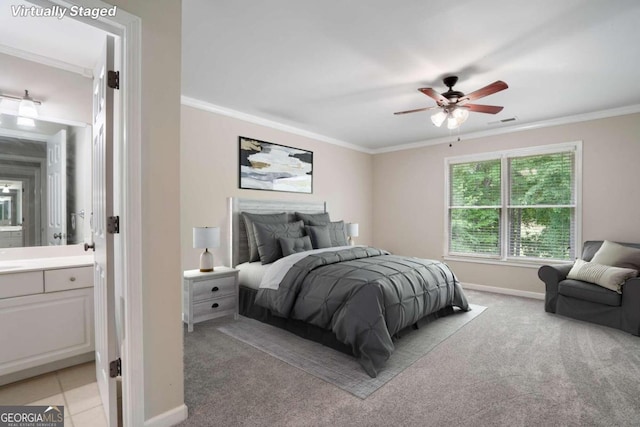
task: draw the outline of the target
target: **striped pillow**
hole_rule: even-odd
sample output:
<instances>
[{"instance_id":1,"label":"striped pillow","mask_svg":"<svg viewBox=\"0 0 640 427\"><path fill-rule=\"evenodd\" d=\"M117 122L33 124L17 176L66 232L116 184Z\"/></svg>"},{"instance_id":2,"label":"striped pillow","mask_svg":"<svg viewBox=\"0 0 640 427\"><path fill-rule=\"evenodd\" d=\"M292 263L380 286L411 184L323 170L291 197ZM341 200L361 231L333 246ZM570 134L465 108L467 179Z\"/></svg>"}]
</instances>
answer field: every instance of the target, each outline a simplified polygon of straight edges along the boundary
<instances>
[{"instance_id":1,"label":"striped pillow","mask_svg":"<svg viewBox=\"0 0 640 427\"><path fill-rule=\"evenodd\" d=\"M632 269L613 267L608 266L591 262L588 262L578 259L573 266L567 276L568 279L580 280L596 284L622 294L622 286L625 281L638 275L638 271Z\"/></svg>"}]
</instances>

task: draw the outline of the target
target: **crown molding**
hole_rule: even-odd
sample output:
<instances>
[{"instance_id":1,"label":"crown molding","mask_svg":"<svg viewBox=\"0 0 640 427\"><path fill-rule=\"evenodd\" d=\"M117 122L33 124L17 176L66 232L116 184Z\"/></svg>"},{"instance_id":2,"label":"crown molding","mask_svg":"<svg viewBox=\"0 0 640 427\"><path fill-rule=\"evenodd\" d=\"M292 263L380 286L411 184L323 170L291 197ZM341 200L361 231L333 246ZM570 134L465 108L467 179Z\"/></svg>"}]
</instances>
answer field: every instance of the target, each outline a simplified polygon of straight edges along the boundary
<instances>
[{"instance_id":1,"label":"crown molding","mask_svg":"<svg viewBox=\"0 0 640 427\"><path fill-rule=\"evenodd\" d=\"M301 129L274 121L238 111L193 98L181 95L181 104L187 106L205 111L214 113L230 117L252 123L313 139L334 145L369 154L372 154L372 150L367 148L326 136Z\"/></svg>"},{"instance_id":2,"label":"crown molding","mask_svg":"<svg viewBox=\"0 0 640 427\"><path fill-rule=\"evenodd\" d=\"M21 58L22 59L71 72L89 78L93 78L93 71L90 69L75 65L62 61L57 60L53 58L43 56L8 46L0 44L0 53Z\"/></svg>"},{"instance_id":3,"label":"crown molding","mask_svg":"<svg viewBox=\"0 0 640 427\"><path fill-rule=\"evenodd\" d=\"M206 111L227 116L252 123L295 134L368 154L377 154L414 149L451 142L453 141L451 136L436 138L398 145L371 149L280 123L203 101L182 95L180 104ZM640 113L640 104L552 119L529 123L525 123L482 131L458 134L454 138L467 140L555 126L626 115Z\"/></svg>"},{"instance_id":4,"label":"crown molding","mask_svg":"<svg viewBox=\"0 0 640 427\"><path fill-rule=\"evenodd\" d=\"M544 128L599 119L626 115L640 113L640 104L599 111L575 115L553 119L498 128L485 131L466 133L461 133L453 138L455 139L474 139L523 131ZM376 149L370 150L371 154L379 154L412 149L452 142L452 137L448 136L394 146L389 146Z\"/></svg>"}]
</instances>

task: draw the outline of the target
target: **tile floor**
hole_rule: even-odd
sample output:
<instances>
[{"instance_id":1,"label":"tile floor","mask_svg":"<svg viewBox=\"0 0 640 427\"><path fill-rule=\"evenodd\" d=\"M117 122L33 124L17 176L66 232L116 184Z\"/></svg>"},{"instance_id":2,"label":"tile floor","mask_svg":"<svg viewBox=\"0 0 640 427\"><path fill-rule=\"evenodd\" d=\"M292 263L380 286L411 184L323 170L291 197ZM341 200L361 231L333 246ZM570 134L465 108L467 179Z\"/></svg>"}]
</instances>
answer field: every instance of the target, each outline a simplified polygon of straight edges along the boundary
<instances>
[{"instance_id":1,"label":"tile floor","mask_svg":"<svg viewBox=\"0 0 640 427\"><path fill-rule=\"evenodd\" d=\"M102 427L107 425L96 381L94 361L64 369L0 387L0 405L64 405L65 427Z\"/></svg>"}]
</instances>

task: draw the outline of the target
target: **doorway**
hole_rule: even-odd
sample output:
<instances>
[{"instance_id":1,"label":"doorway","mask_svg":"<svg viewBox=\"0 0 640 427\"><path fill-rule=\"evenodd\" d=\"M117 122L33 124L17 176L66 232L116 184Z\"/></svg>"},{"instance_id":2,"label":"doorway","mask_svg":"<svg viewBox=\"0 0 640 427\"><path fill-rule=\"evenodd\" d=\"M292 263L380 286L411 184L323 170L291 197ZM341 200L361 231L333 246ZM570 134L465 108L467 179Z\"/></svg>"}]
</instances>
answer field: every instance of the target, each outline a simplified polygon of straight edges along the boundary
<instances>
[{"instance_id":1,"label":"doorway","mask_svg":"<svg viewBox=\"0 0 640 427\"><path fill-rule=\"evenodd\" d=\"M119 72L125 77L120 86L120 101L114 108L114 126L116 158L113 181L116 195L115 208L123 223L133 224L140 223L141 211L139 194L141 186L140 169L140 55L141 24L139 18L119 9L117 16L96 20L78 17L78 21L103 31L118 40L115 49L116 64L120 60ZM144 421L144 391L142 357L142 292L140 284L141 260L141 240L140 229L123 229L115 239L115 256L113 263L116 281L120 286L121 299L113 302L114 306L122 307L123 327L123 337L120 355L122 366L122 383L123 421L124 425L142 425ZM64 7L75 5L91 8L111 8L112 5L93 0L29 0L35 5L47 8L57 5ZM67 16L66 21L75 19ZM137 286L128 286L133 282Z\"/></svg>"}]
</instances>

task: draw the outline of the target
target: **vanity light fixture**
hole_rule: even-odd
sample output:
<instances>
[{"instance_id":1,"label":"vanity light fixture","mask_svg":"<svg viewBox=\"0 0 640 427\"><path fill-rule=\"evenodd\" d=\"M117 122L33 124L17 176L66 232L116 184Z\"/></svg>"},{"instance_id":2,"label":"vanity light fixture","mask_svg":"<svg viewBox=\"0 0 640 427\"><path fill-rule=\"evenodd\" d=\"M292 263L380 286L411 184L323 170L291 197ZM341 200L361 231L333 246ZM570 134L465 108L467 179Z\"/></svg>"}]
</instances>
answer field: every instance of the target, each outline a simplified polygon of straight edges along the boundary
<instances>
[{"instance_id":1,"label":"vanity light fixture","mask_svg":"<svg viewBox=\"0 0 640 427\"><path fill-rule=\"evenodd\" d=\"M19 104L18 111L19 116L31 118L38 118L38 113L35 102L29 95L28 90L25 90L25 94Z\"/></svg>"},{"instance_id":2,"label":"vanity light fixture","mask_svg":"<svg viewBox=\"0 0 640 427\"><path fill-rule=\"evenodd\" d=\"M214 271L214 265L213 254L207 250L210 248L216 248L220 246L220 228L216 227L193 227L193 248L204 248L205 250L200 257L200 272L209 272Z\"/></svg>"},{"instance_id":3,"label":"vanity light fixture","mask_svg":"<svg viewBox=\"0 0 640 427\"><path fill-rule=\"evenodd\" d=\"M36 106L43 105L41 101L34 100L29 94L28 90L24 90L24 97L18 97L4 94L0 94L0 99L9 99L19 101L18 110L18 116L29 118L38 118L38 111Z\"/></svg>"}]
</instances>

